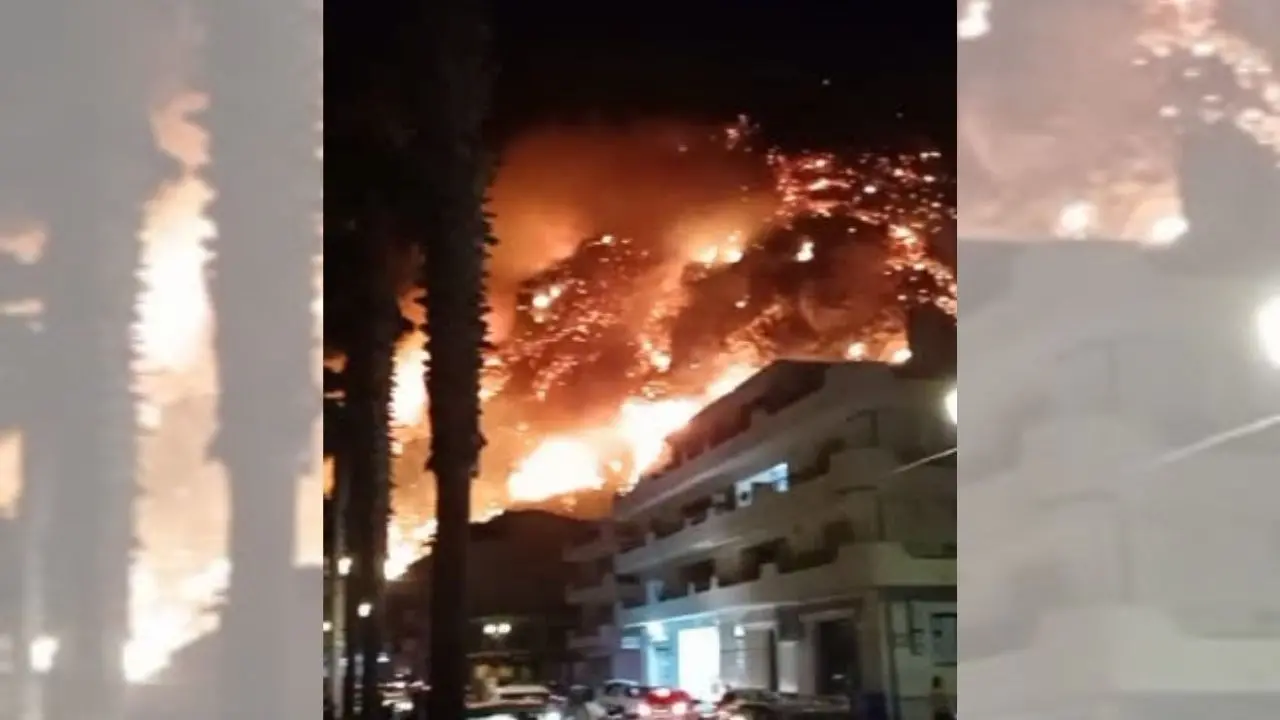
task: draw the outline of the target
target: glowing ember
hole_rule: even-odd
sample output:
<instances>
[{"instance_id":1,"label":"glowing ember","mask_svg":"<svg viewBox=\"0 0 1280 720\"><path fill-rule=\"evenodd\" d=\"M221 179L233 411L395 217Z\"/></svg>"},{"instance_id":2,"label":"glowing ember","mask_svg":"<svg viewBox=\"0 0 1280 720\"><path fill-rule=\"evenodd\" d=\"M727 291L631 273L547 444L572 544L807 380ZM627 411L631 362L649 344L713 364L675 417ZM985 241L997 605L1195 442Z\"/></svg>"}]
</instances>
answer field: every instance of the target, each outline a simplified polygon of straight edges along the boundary
<instances>
[{"instance_id":1,"label":"glowing ember","mask_svg":"<svg viewBox=\"0 0 1280 720\"><path fill-rule=\"evenodd\" d=\"M1184 130L1192 123L1230 125L1269 152L1280 156L1280 82L1270 50L1249 38L1275 22L1267 3L1235 3L1230 8L1220 0L1150 0L1085 7L1080 5L959 0L958 37L962 45L958 120L965 209L961 234L972 237L1037 237L1053 232L1063 238L1109 238L1163 246L1178 241L1189 229L1181 211L1177 158ZM1039 43L1025 44L1022 35L1052 26ZM1007 62L1011 54L1025 53L1014 63Z\"/></svg>"}]
</instances>

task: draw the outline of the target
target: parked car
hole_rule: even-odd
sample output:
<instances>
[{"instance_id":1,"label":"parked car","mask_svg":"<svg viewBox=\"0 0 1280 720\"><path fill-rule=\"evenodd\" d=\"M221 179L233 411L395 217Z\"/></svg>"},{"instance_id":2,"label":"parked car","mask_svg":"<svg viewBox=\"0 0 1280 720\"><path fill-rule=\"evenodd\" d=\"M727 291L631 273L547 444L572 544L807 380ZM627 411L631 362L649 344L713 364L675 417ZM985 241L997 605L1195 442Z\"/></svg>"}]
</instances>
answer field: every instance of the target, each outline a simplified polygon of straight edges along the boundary
<instances>
[{"instance_id":1,"label":"parked car","mask_svg":"<svg viewBox=\"0 0 1280 720\"><path fill-rule=\"evenodd\" d=\"M609 714L600 702L594 689L584 685L576 685L569 688L565 701L564 712L566 720L604 720Z\"/></svg>"},{"instance_id":2,"label":"parked car","mask_svg":"<svg viewBox=\"0 0 1280 720\"><path fill-rule=\"evenodd\" d=\"M622 681L612 681L604 686L599 700L610 716L619 717L625 720L693 720L699 717L695 700L685 691L667 687L648 687Z\"/></svg>"},{"instance_id":3,"label":"parked car","mask_svg":"<svg viewBox=\"0 0 1280 720\"><path fill-rule=\"evenodd\" d=\"M646 690L641 685L632 681L615 679L604 682L596 698L610 716L635 716L635 708L643 698Z\"/></svg>"},{"instance_id":4,"label":"parked car","mask_svg":"<svg viewBox=\"0 0 1280 720\"><path fill-rule=\"evenodd\" d=\"M847 720L854 716L847 699L839 697L803 696L792 693L781 693L762 689L743 688L727 691L716 706L716 720Z\"/></svg>"},{"instance_id":5,"label":"parked car","mask_svg":"<svg viewBox=\"0 0 1280 720\"><path fill-rule=\"evenodd\" d=\"M509 685L500 685L493 689L491 699L497 701L530 701L548 703L561 703L563 699L555 695L550 688L544 685L532 684L511 684Z\"/></svg>"},{"instance_id":6,"label":"parked car","mask_svg":"<svg viewBox=\"0 0 1280 720\"><path fill-rule=\"evenodd\" d=\"M562 709L553 703L531 699L521 700L506 700L497 699L481 702L468 704L466 720L563 720Z\"/></svg>"}]
</instances>

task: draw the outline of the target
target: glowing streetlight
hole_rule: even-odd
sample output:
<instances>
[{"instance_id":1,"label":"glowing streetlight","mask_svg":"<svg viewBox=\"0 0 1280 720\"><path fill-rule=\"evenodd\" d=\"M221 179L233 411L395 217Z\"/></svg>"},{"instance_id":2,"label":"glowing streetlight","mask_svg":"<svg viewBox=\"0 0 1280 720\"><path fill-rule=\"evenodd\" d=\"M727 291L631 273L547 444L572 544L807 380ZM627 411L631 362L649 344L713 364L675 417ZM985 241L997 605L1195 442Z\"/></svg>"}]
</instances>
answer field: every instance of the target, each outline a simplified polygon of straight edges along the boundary
<instances>
[{"instance_id":1,"label":"glowing streetlight","mask_svg":"<svg viewBox=\"0 0 1280 720\"><path fill-rule=\"evenodd\" d=\"M366 601L359 604L357 608L357 613L360 618L366 618L370 616L372 612L372 604Z\"/></svg>"},{"instance_id":2,"label":"glowing streetlight","mask_svg":"<svg viewBox=\"0 0 1280 720\"><path fill-rule=\"evenodd\" d=\"M958 388L952 388L946 395L944 399L944 407L949 421L954 425L958 425L958 411L957 402Z\"/></svg>"},{"instance_id":3,"label":"glowing streetlight","mask_svg":"<svg viewBox=\"0 0 1280 720\"><path fill-rule=\"evenodd\" d=\"M46 674L52 671L59 646L58 639L51 636L43 635L32 640L29 647L29 667L35 674Z\"/></svg>"},{"instance_id":4,"label":"glowing streetlight","mask_svg":"<svg viewBox=\"0 0 1280 720\"><path fill-rule=\"evenodd\" d=\"M504 637L512 632L512 627L509 623L503 622L501 623L492 623L486 624L483 628L484 635L493 638L499 638Z\"/></svg>"},{"instance_id":5,"label":"glowing streetlight","mask_svg":"<svg viewBox=\"0 0 1280 720\"><path fill-rule=\"evenodd\" d=\"M338 562L337 567L339 575L344 577L350 575L353 565L354 560L350 557L341 557Z\"/></svg>"},{"instance_id":6,"label":"glowing streetlight","mask_svg":"<svg viewBox=\"0 0 1280 720\"><path fill-rule=\"evenodd\" d=\"M1280 294L1267 299L1259 308L1256 317L1256 329L1260 346L1266 360L1274 367L1280 369Z\"/></svg>"}]
</instances>

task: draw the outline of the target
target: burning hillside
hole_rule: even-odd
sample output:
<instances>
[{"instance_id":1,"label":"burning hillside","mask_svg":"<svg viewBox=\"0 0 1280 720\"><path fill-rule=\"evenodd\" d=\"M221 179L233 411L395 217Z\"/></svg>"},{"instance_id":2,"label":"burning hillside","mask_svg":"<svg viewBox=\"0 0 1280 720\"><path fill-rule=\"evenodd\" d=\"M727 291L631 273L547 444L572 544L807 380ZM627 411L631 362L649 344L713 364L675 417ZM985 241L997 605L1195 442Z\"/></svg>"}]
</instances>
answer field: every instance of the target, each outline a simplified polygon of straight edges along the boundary
<instances>
[{"instance_id":1,"label":"burning hillside","mask_svg":"<svg viewBox=\"0 0 1280 720\"><path fill-rule=\"evenodd\" d=\"M1131 2L1024 3L1007 0L957 0L959 23L958 112L961 224L963 236L995 239L1036 237L1103 238L1170 244L1187 232L1177 179L1183 133L1202 124L1230 125L1259 146L1280 153L1280 80L1274 71L1276 6L1264 0L1135 0Z\"/></svg>"},{"instance_id":2,"label":"burning hillside","mask_svg":"<svg viewBox=\"0 0 1280 720\"><path fill-rule=\"evenodd\" d=\"M483 385L485 433L490 441L474 496L478 508L488 511L515 503L536 503L592 489L625 488L662 455L665 437L685 424L699 409L778 356L904 358L903 312L911 303L928 302L955 312L955 277L945 260L954 245L954 184L939 153L924 151L884 154L787 153L752 148L755 135L744 122L721 132L663 129L576 138L559 134L535 138L515 150L496 180L494 209L500 244L490 294L496 309L496 341ZM421 380L421 336L402 342L392 409L397 429L397 537L418 536L431 514L431 484L422 476L427 430Z\"/></svg>"}]
</instances>

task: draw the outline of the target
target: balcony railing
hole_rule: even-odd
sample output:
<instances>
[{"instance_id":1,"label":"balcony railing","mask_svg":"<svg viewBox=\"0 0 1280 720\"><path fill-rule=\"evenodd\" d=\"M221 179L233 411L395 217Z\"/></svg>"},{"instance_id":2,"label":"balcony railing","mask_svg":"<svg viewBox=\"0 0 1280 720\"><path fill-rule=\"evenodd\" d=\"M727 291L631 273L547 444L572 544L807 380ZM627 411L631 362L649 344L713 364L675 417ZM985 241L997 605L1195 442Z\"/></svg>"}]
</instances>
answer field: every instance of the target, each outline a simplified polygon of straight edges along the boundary
<instances>
[{"instance_id":1,"label":"balcony railing","mask_svg":"<svg viewBox=\"0 0 1280 720\"><path fill-rule=\"evenodd\" d=\"M660 597L658 602L642 606L622 606L619 617L621 626L632 626L658 619L681 617L728 609L814 601L846 597L866 587L935 587L954 586L956 579L955 560L913 556L902 543L876 542L842 546L831 561L789 571L774 564L761 564L758 578L727 584L720 580L713 581L705 591L694 592L692 587L686 585Z\"/></svg>"},{"instance_id":2,"label":"balcony railing","mask_svg":"<svg viewBox=\"0 0 1280 720\"><path fill-rule=\"evenodd\" d=\"M611 624L605 624L598 627L589 629L580 629L571 634L568 641L568 646L570 650L587 653L595 652L608 653L617 649L620 645L620 635L617 627Z\"/></svg>"},{"instance_id":3,"label":"balcony railing","mask_svg":"<svg viewBox=\"0 0 1280 720\"><path fill-rule=\"evenodd\" d=\"M641 585L633 580L619 579L617 575L610 573L604 576L598 583L572 586L566 592L566 602L572 605L603 604L612 604L619 601L638 598L643 599L643 589Z\"/></svg>"},{"instance_id":4,"label":"balcony railing","mask_svg":"<svg viewBox=\"0 0 1280 720\"><path fill-rule=\"evenodd\" d=\"M608 557L617 550L617 542L615 532L611 526L604 525L594 532L587 538L566 548L563 554L563 559L570 563L584 563Z\"/></svg>"},{"instance_id":5,"label":"balcony railing","mask_svg":"<svg viewBox=\"0 0 1280 720\"><path fill-rule=\"evenodd\" d=\"M615 571L633 573L696 553L727 546L749 547L778 537L780 527L792 525L791 519L803 518L805 522L813 522L823 518L836 519L841 502L838 492L851 478L887 476L896 466L893 455L878 449L849 449L832 456L827 474L793 485L787 493L764 492L748 506L712 510L705 522L684 524L682 531L667 536L647 538L647 542L629 548L623 547L615 559Z\"/></svg>"}]
</instances>

